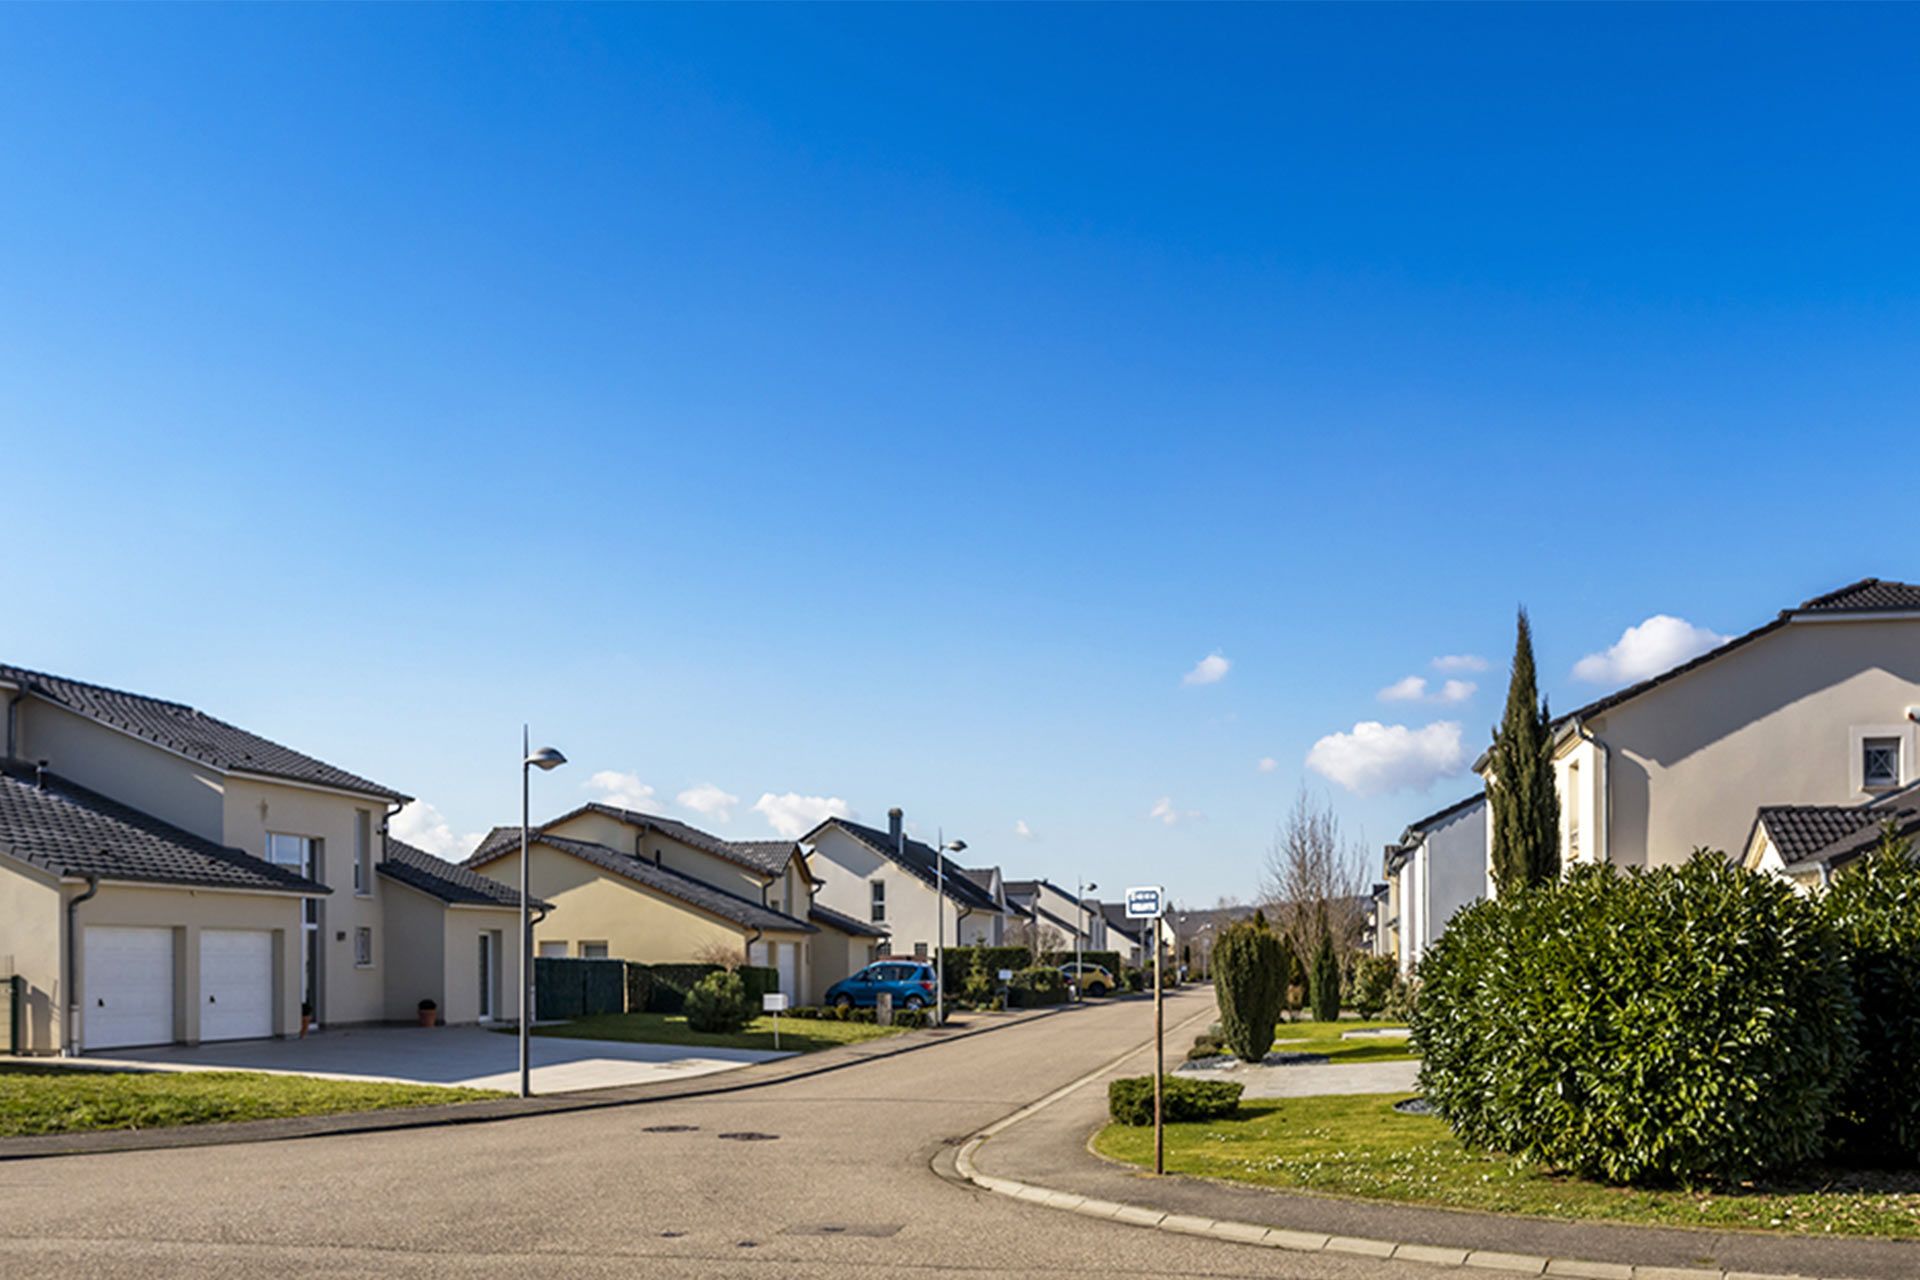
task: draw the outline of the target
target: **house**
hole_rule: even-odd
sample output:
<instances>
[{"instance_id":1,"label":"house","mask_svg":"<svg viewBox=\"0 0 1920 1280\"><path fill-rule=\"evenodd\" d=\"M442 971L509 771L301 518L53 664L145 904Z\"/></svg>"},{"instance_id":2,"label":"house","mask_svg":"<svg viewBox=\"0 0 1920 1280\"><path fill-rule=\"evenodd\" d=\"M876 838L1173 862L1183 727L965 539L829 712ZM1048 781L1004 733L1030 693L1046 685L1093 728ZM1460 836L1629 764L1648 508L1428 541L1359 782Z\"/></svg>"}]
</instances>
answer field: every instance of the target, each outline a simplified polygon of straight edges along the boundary
<instances>
[{"instance_id":1,"label":"house","mask_svg":"<svg viewBox=\"0 0 1920 1280\"><path fill-rule=\"evenodd\" d=\"M1106 919L1095 901L1081 899L1045 879L1007 882L1006 887L1007 898L1031 917L1036 913L1043 938L1050 931L1057 933L1059 950L1072 950L1077 942L1083 950L1107 950Z\"/></svg>"},{"instance_id":2,"label":"house","mask_svg":"<svg viewBox=\"0 0 1920 1280\"><path fill-rule=\"evenodd\" d=\"M387 836L376 872L383 884L387 945L387 1019L393 1021L413 1021L422 1000L434 1000L442 1024L463 1024L518 1021L519 890ZM530 909L550 914L553 904L530 898Z\"/></svg>"},{"instance_id":3,"label":"house","mask_svg":"<svg viewBox=\"0 0 1920 1280\"><path fill-rule=\"evenodd\" d=\"M1125 903L1101 903L1100 912L1104 921L1106 946L1102 949L1116 952L1123 967L1134 968L1151 961L1151 923L1146 920L1127 917Z\"/></svg>"},{"instance_id":4,"label":"house","mask_svg":"<svg viewBox=\"0 0 1920 1280\"><path fill-rule=\"evenodd\" d=\"M1752 871L1780 877L1804 893L1826 887L1834 873L1878 845L1889 826L1896 838L1912 838L1920 829L1920 783L1912 783L1858 805L1764 805L1757 813L1743 855L1743 866Z\"/></svg>"},{"instance_id":5,"label":"house","mask_svg":"<svg viewBox=\"0 0 1920 1280\"><path fill-rule=\"evenodd\" d=\"M960 918L959 946L1004 946L1008 921L1014 917L1006 897L1004 880L1000 867L966 868L962 873L991 898L999 909L997 913L968 912Z\"/></svg>"},{"instance_id":6,"label":"house","mask_svg":"<svg viewBox=\"0 0 1920 1280\"><path fill-rule=\"evenodd\" d=\"M1392 893L1394 885L1392 880L1373 883L1368 894L1361 941L1362 949L1377 957L1398 956L1397 917L1393 911ZM1391 861L1396 846L1389 845L1386 850L1386 860Z\"/></svg>"},{"instance_id":7,"label":"house","mask_svg":"<svg viewBox=\"0 0 1920 1280\"><path fill-rule=\"evenodd\" d=\"M897 807L889 812L889 827L885 832L841 817L828 818L801 839L820 883L816 900L842 915L889 931L888 945L876 946L873 953L931 958L936 947L961 945L992 931L991 918L1006 916L1004 903L943 854L905 834L903 813Z\"/></svg>"},{"instance_id":8,"label":"house","mask_svg":"<svg viewBox=\"0 0 1920 1280\"><path fill-rule=\"evenodd\" d=\"M808 855L791 841L728 841L677 820L600 803L589 802L530 832L531 890L554 907L554 913L534 926L536 956L615 958L644 963L691 963L733 959L777 969L781 989L799 1003L815 1002L826 986L861 965L886 930L816 904L816 886ZM494 828L464 864L510 884L518 881L522 831L517 826Z\"/></svg>"},{"instance_id":9,"label":"house","mask_svg":"<svg viewBox=\"0 0 1920 1280\"><path fill-rule=\"evenodd\" d=\"M1428 947L1438 938L1456 912L1485 896L1488 835L1485 792L1458 801L1407 826L1397 843L1386 847L1383 865L1387 892L1387 933L1393 949L1379 953L1392 955L1402 976L1411 976ZM1380 910L1377 893L1368 900L1373 911Z\"/></svg>"},{"instance_id":10,"label":"house","mask_svg":"<svg viewBox=\"0 0 1920 1280\"><path fill-rule=\"evenodd\" d=\"M0 700L5 702L5 756L0 771L0 964L26 981L25 1051L75 1053L151 1044L296 1035L306 1008L321 1025L381 1022L393 1016L397 1003L448 995L440 972L413 973L395 934L437 922L444 936L450 901L389 916L389 902L408 892L379 871L387 819L408 796L179 703L0 664ZM481 943L474 936L467 975L478 975ZM502 983L517 982L501 952ZM487 918L478 906L462 922Z\"/></svg>"},{"instance_id":11,"label":"house","mask_svg":"<svg viewBox=\"0 0 1920 1280\"><path fill-rule=\"evenodd\" d=\"M1599 861L1625 867L1657 867L1684 862L1698 846L1739 855L1752 835L1755 815L1768 806L1859 806L1920 779L1920 586L1868 578L1814 598L1664 674L1624 688L1559 718L1553 725L1554 770L1560 799L1562 864ZM1486 756L1475 767L1488 773Z\"/></svg>"}]
</instances>

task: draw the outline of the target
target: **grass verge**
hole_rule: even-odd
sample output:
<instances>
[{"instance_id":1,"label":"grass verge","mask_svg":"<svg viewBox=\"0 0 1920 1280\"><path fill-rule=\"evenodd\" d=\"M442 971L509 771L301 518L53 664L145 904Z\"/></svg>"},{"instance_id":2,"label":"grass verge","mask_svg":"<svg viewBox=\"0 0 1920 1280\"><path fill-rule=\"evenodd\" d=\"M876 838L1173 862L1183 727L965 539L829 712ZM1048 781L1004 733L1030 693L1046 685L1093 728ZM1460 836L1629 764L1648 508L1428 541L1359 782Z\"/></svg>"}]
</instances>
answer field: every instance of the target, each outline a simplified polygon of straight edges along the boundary
<instances>
[{"instance_id":1,"label":"grass verge","mask_svg":"<svg viewBox=\"0 0 1920 1280\"><path fill-rule=\"evenodd\" d=\"M535 1035L718 1048L773 1049L773 1019L764 1015L753 1020L744 1030L734 1033L709 1033L692 1030L683 1015L654 1013L604 1014L580 1018L562 1025L535 1028ZM779 1021L779 1049L791 1052L807 1052L901 1033L902 1029L862 1023L786 1018Z\"/></svg>"},{"instance_id":2,"label":"grass verge","mask_svg":"<svg viewBox=\"0 0 1920 1280\"><path fill-rule=\"evenodd\" d=\"M1407 1095L1347 1095L1249 1101L1232 1119L1166 1126L1166 1162L1171 1172L1293 1190L1533 1216L1649 1225L1770 1230L1797 1234L1920 1237L1920 1175L1816 1170L1792 1182L1709 1191L1619 1189L1545 1172L1500 1156L1469 1152L1436 1117L1400 1114L1391 1105ZM1118 1161L1151 1166L1153 1130L1111 1125L1095 1136L1095 1150Z\"/></svg>"},{"instance_id":3,"label":"grass verge","mask_svg":"<svg viewBox=\"0 0 1920 1280\"><path fill-rule=\"evenodd\" d=\"M1413 1060L1417 1057L1405 1036L1344 1039L1344 1033L1359 1030L1406 1030L1405 1022L1348 1020L1335 1023L1307 1022L1282 1023L1277 1027L1273 1050L1281 1052L1302 1052L1323 1054L1336 1063L1346 1063Z\"/></svg>"},{"instance_id":4,"label":"grass verge","mask_svg":"<svg viewBox=\"0 0 1920 1280\"><path fill-rule=\"evenodd\" d=\"M0 1138L103 1130L126 1130L359 1112L472 1101L501 1096L492 1091L239 1072L119 1072L0 1063Z\"/></svg>"}]
</instances>

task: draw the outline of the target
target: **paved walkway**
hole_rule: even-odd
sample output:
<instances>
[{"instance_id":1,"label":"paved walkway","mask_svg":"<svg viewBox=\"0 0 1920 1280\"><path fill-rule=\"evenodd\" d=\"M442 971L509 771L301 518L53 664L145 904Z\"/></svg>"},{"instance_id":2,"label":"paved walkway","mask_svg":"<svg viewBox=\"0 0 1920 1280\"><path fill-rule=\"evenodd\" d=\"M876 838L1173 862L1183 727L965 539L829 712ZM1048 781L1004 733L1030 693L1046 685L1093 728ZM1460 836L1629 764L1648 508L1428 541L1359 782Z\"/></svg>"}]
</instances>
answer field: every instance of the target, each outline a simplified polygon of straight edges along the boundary
<instances>
[{"instance_id":1,"label":"paved walkway","mask_svg":"<svg viewBox=\"0 0 1920 1280\"><path fill-rule=\"evenodd\" d=\"M75 1065L185 1071L230 1070L504 1090L518 1089L518 1037L476 1027L380 1027L333 1029L301 1039L275 1039L130 1050L78 1059ZM714 1048L573 1039L535 1035L531 1042L533 1089L542 1094L650 1084L720 1072L792 1055L760 1050Z\"/></svg>"},{"instance_id":2,"label":"paved walkway","mask_svg":"<svg viewBox=\"0 0 1920 1280\"><path fill-rule=\"evenodd\" d=\"M1233 1081L1244 1085L1243 1097L1250 1099L1298 1097L1338 1094L1387 1094L1415 1091L1419 1062L1407 1061L1238 1066L1222 1070L1179 1070L1180 1078Z\"/></svg>"}]
</instances>

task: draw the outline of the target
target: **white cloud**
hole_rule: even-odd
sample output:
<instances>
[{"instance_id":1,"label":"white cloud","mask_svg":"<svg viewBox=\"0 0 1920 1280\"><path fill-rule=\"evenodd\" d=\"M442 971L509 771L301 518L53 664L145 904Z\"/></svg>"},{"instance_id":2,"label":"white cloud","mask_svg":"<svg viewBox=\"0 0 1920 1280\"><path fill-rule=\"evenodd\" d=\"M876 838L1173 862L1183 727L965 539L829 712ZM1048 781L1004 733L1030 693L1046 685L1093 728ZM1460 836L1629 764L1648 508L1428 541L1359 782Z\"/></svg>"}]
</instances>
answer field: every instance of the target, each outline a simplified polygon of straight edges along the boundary
<instances>
[{"instance_id":1,"label":"white cloud","mask_svg":"<svg viewBox=\"0 0 1920 1280\"><path fill-rule=\"evenodd\" d=\"M1182 810L1174 806L1169 796L1161 796L1149 811L1147 817L1151 820L1156 820L1168 826L1174 826L1183 822L1204 819L1204 814L1195 810Z\"/></svg>"},{"instance_id":2,"label":"white cloud","mask_svg":"<svg viewBox=\"0 0 1920 1280\"><path fill-rule=\"evenodd\" d=\"M423 801L416 800L410 803L393 816L389 824L390 834L396 839L448 860L462 860L478 846L485 833L458 834L436 807Z\"/></svg>"},{"instance_id":3,"label":"white cloud","mask_svg":"<svg viewBox=\"0 0 1920 1280\"><path fill-rule=\"evenodd\" d=\"M829 817L852 817L852 811L845 801L837 797L805 796L790 792L779 795L765 792L751 808L762 815L782 838L797 839Z\"/></svg>"},{"instance_id":4,"label":"white cloud","mask_svg":"<svg viewBox=\"0 0 1920 1280\"><path fill-rule=\"evenodd\" d=\"M641 781L636 773L602 770L591 775L585 784L586 789L595 793L597 798L603 802L617 807L637 810L647 808L655 795L655 788Z\"/></svg>"},{"instance_id":5,"label":"white cloud","mask_svg":"<svg viewBox=\"0 0 1920 1280\"><path fill-rule=\"evenodd\" d=\"M1393 702L1398 701L1419 701L1425 699L1427 682L1423 677L1410 675L1380 690L1378 696L1381 701Z\"/></svg>"},{"instance_id":6,"label":"white cloud","mask_svg":"<svg viewBox=\"0 0 1920 1280\"><path fill-rule=\"evenodd\" d=\"M739 803L740 798L711 783L703 783L679 792L675 798L677 804L683 808L699 813L720 823L730 822L733 807Z\"/></svg>"},{"instance_id":7,"label":"white cloud","mask_svg":"<svg viewBox=\"0 0 1920 1280\"><path fill-rule=\"evenodd\" d=\"M1182 679L1182 684L1189 686L1214 684L1224 679L1231 667L1231 661L1219 653L1215 652L1199 661Z\"/></svg>"},{"instance_id":8,"label":"white cloud","mask_svg":"<svg viewBox=\"0 0 1920 1280\"><path fill-rule=\"evenodd\" d=\"M1441 704L1456 704L1468 700L1478 689L1474 682L1455 679L1447 679L1438 690L1430 691L1425 677L1410 675L1378 691L1379 700L1388 702L1421 702Z\"/></svg>"},{"instance_id":9,"label":"white cloud","mask_svg":"<svg viewBox=\"0 0 1920 1280\"><path fill-rule=\"evenodd\" d=\"M1014 835L1023 840L1030 840L1035 837L1026 820L1017 820L1014 826Z\"/></svg>"},{"instance_id":10,"label":"white cloud","mask_svg":"<svg viewBox=\"0 0 1920 1280\"><path fill-rule=\"evenodd\" d=\"M1674 616L1659 613L1626 630L1613 646L1580 659L1572 671L1577 679L1598 684L1626 684L1660 674L1726 642L1728 638Z\"/></svg>"},{"instance_id":11,"label":"white cloud","mask_svg":"<svg viewBox=\"0 0 1920 1280\"><path fill-rule=\"evenodd\" d=\"M1277 771L1279 762L1273 757L1264 757L1258 761L1257 768L1259 772L1265 774Z\"/></svg>"},{"instance_id":12,"label":"white cloud","mask_svg":"<svg viewBox=\"0 0 1920 1280\"><path fill-rule=\"evenodd\" d=\"M1436 657L1432 661L1433 668L1444 673L1461 673L1482 672L1488 669L1490 664L1486 658L1477 655L1465 654L1452 654Z\"/></svg>"},{"instance_id":13,"label":"white cloud","mask_svg":"<svg viewBox=\"0 0 1920 1280\"><path fill-rule=\"evenodd\" d=\"M1306 760L1308 767L1358 795L1369 796L1399 791L1425 789L1438 779L1460 772L1468 763L1459 722L1441 721L1418 729L1366 720L1355 725L1352 731L1325 735L1312 746Z\"/></svg>"}]
</instances>

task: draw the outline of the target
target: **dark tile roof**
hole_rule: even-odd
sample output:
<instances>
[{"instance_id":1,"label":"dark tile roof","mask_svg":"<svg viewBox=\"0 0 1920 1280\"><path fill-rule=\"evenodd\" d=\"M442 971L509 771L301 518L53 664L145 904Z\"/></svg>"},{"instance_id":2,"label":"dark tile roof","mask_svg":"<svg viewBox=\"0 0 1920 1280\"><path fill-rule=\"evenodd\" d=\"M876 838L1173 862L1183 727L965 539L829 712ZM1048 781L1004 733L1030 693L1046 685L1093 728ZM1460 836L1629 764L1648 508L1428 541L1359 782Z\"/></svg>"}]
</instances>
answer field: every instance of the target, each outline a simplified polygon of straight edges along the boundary
<instances>
[{"instance_id":1,"label":"dark tile roof","mask_svg":"<svg viewBox=\"0 0 1920 1280\"><path fill-rule=\"evenodd\" d=\"M840 817L826 819L822 826L835 825L884 857L907 870L930 886L936 885L936 854L929 844L907 837L903 849L897 846L890 834ZM949 859L938 857L943 867L947 896L974 909L1001 915L1001 908L991 895L967 877L964 870Z\"/></svg>"},{"instance_id":2,"label":"dark tile roof","mask_svg":"<svg viewBox=\"0 0 1920 1280\"><path fill-rule=\"evenodd\" d=\"M384 859L377 866L377 871L395 880L450 904L518 907L518 889L400 841L388 838ZM532 906L546 908L548 904L534 900Z\"/></svg>"},{"instance_id":3,"label":"dark tile roof","mask_svg":"<svg viewBox=\"0 0 1920 1280\"><path fill-rule=\"evenodd\" d=\"M596 812L639 827L651 828L673 839L766 876L774 877L782 874L794 851L794 842L775 840L728 841L675 819L648 814L598 802L589 802L543 824L542 828L550 828L586 812ZM513 825L494 827L476 849L469 862L483 854L491 855L503 848L517 847L521 827Z\"/></svg>"},{"instance_id":4,"label":"dark tile roof","mask_svg":"<svg viewBox=\"0 0 1920 1280\"><path fill-rule=\"evenodd\" d=\"M1879 821L1858 805L1778 805L1760 807L1758 821L1786 863L1794 864L1812 857L1834 842L1863 829L1874 829Z\"/></svg>"},{"instance_id":5,"label":"dark tile roof","mask_svg":"<svg viewBox=\"0 0 1920 1280\"><path fill-rule=\"evenodd\" d=\"M1557 731L1575 720L1587 720L1746 645L1788 624L1796 617L1805 615L1828 616L1837 614L1920 611L1920 586L1871 578L1867 578L1810 599L1795 607L1781 611L1776 618L1668 671L1623 688L1555 719L1554 726Z\"/></svg>"},{"instance_id":6,"label":"dark tile roof","mask_svg":"<svg viewBox=\"0 0 1920 1280\"><path fill-rule=\"evenodd\" d=\"M59 876L97 875L104 881L323 894L327 887L243 851L217 844L47 772L44 788L35 784L32 770L10 764L0 771L0 847L19 859Z\"/></svg>"},{"instance_id":7,"label":"dark tile roof","mask_svg":"<svg viewBox=\"0 0 1920 1280\"><path fill-rule=\"evenodd\" d=\"M1137 943L1145 939L1145 921L1128 917L1124 902L1102 904L1102 911L1110 931L1118 931Z\"/></svg>"},{"instance_id":8,"label":"dark tile roof","mask_svg":"<svg viewBox=\"0 0 1920 1280\"><path fill-rule=\"evenodd\" d=\"M796 932L818 932L816 926L673 870L599 844L541 833L534 834L533 840L712 914L750 928Z\"/></svg>"},{"instance_id":9,"label":"dark tile roof","mask_svg":"<svg viewBox=\"0 0 1920 1280\"><path fill-rule=\"evenodd\" d=\"M875 937L887 937L890 931L883 925L861 921L816 903L809 910L809 920L854 936Z\"/></svg>"},{"instance_id":10,"label":"dark tile roof","mask_svg":"<svg viewBox=\"0 0 1920 1280\"><path fill-rule=\"evenodd\" d=\"M1 664L0 681L15 684L47 702L224 771L254 774L325 786L400 802L412 798L212 717L189 706Z\"/></svg>"},{"instance_id":11,"label":"dark tile roof","mask_svg":"<svg viewBox=\"0 0 1920 1280\"><path fill-rule=\"evenodd\" d=\"M1889 823L1895 837L1910 839L1920 832L1920 805L1886 810L1860 810L1862 814L1871 815L1872 821L1838 838L1813 853L1812 860L1825 864L1831 869L1837 869L1863 856L1879 845Z\"/></svg>"}]
</instances>

